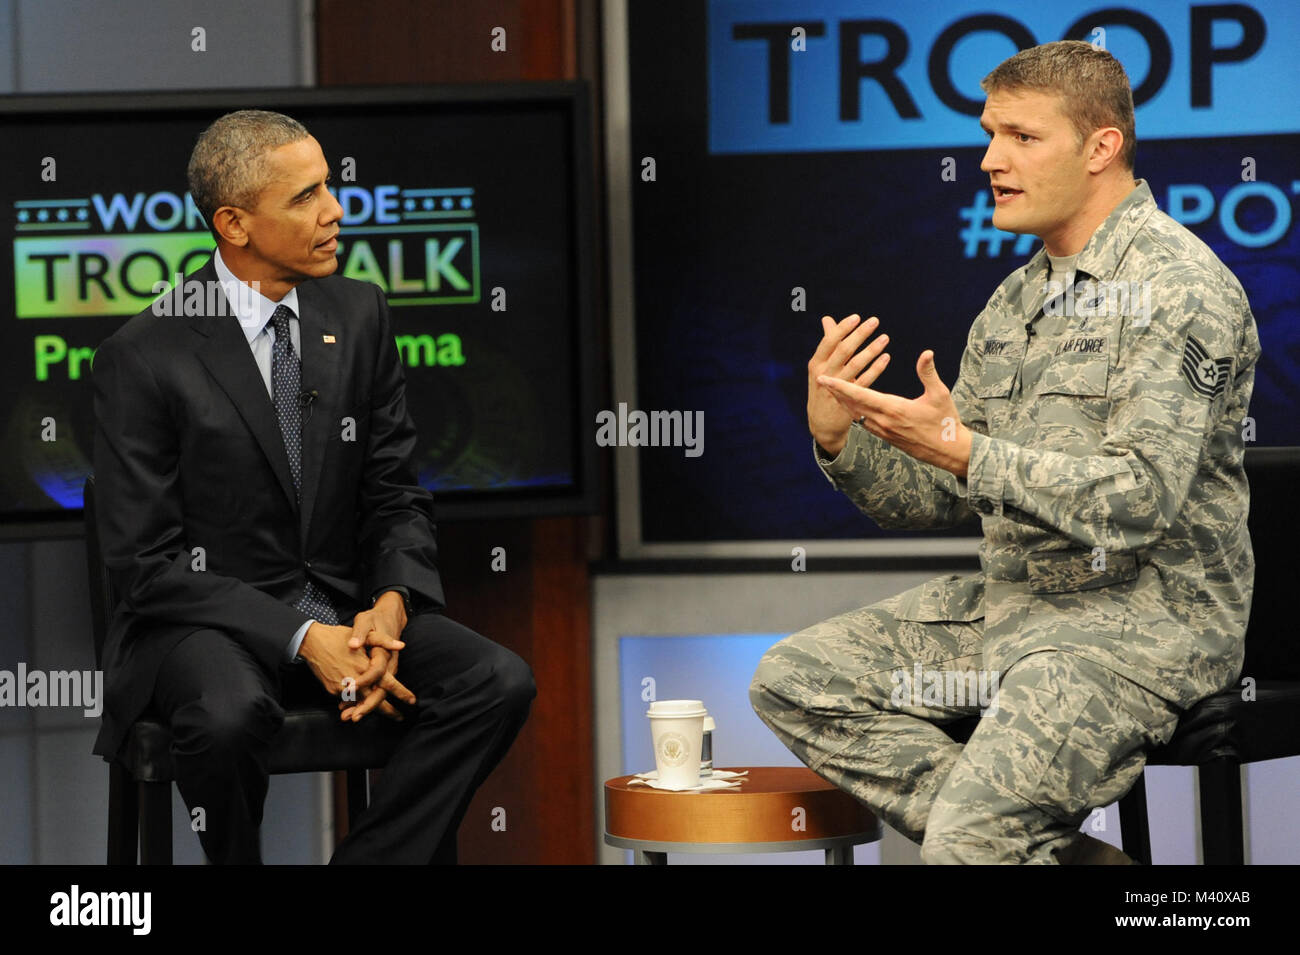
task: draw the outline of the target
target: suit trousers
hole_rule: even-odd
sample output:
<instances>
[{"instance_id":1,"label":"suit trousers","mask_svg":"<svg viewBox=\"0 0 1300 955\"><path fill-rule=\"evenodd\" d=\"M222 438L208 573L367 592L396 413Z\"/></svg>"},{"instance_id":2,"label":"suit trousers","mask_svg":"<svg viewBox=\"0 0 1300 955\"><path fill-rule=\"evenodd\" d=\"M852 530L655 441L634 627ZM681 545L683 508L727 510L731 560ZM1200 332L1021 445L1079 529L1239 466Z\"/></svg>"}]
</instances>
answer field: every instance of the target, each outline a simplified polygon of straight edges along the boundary
<instances>
[{"instance_id":1,"label":"suit trousers","mask_svg":"<svg viewBox=\"0 0 1300 955\"><path fill-rule=\"evenodd\" d=\"M373 789L370 804L334 853L331 864L455 862L457 829L477 788L504 756L526 720L536 689L530 667L516 654L438 613L412 615L401 637L407 646L400 652L396 677L418 698L413 708L398 703L408 725L402 740ZM260 863L259 831L268 784L267 752L284 718L283 704L315 703L337 715L337 698L330 696L305 664L285 665L274 675L257 662L246 648L218 629L200 629L186 637L162 660L152 702L170 728L177 786L188 809L203 807L206 827L198 836L212 863ZM376 709L362 719L389 719Z\"/></svg>"},{"instance_id":2,"label":"suit trousers","mask_svg":"<svg viewBox=\"0 0 1300 955\"><path fill-rule=\"evenodd\" d=\"M1173 736L1181 711L1176 705L1092 661L1065 651L1045 650L1027 654L1000 675L980 671L983 622L919 622L896 618L902 594L838 616L781 640L763 656L749 690L754 711L806 765L874 810L883 820L920 846L925 863L1059 863L1079 856L1087 841L1079 829L1093 808L1108 806L1129 791L1146 763L1146 751ZM939 726L984 711L977 728L965 745L954 742Z\"/></svg>"}]
</instances>

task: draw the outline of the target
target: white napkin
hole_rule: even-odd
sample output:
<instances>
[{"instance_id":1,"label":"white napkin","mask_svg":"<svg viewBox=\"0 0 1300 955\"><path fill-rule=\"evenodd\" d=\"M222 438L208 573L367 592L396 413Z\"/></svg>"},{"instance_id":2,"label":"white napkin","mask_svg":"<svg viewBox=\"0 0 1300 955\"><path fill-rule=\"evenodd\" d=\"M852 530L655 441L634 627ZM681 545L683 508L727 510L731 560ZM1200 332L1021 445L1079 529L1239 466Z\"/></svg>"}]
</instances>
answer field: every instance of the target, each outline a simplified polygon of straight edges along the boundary
<instances>
[{"instance_id":1,"label":"white napkin","mask_svg":"<svg viewBox=\"0 0 1300 955\"><path fill-rule=\"evenodd\" d=\"M648 772L635 774L629 781L628 786L645 785L661 791L680 792L700 792L720 790L738 789L743 781L743 777L748 775L748 771L736 772L724 770L714 770L712 776L701 777L698 785L685 789L679 789L667 786L659 781L657 769Z\"/></svg>"}]
</instances>

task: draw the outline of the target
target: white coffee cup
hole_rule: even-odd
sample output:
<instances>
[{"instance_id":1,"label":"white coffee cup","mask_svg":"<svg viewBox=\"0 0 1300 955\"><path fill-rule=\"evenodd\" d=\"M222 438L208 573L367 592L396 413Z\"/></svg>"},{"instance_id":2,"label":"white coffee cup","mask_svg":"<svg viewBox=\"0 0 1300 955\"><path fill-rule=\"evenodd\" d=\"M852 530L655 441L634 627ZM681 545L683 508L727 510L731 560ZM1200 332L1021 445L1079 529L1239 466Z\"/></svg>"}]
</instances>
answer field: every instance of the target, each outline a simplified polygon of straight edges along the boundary
<instances>
[{"instance_id":1,"label":"white coffee cup","mask_svg":"<svg viewBox=\"0 0 1300 955\"><path fill-rule=\"evenodd\" d=\"M701 700L666 700L652 702L648 711L659 781L666 789L681 790L695 788L700 783L700 761L704 719L707 713Z\"/></svg>"}]
</instances>

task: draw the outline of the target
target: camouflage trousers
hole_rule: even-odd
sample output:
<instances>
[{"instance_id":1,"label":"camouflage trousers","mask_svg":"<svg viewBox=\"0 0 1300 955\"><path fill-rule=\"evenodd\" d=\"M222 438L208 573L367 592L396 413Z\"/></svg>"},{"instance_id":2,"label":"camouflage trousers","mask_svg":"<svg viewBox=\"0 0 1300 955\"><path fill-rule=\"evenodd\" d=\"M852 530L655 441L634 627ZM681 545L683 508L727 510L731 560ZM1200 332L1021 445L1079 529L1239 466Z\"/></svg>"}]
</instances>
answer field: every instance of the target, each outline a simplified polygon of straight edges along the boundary
<instances>
[{"instance_id":1,"label":"camouflage trousers","mask_svg":"<svg viewBox=\"0 0 1300 955\"><path fill-rule=\"evenodd\" d=\"M1058 863L1083 844L1080 828L1092 808L1108 806L1129 791L1146 762L1146 750L1171 738L1181 711L1172 703L1107 669L1073 653L1050 650L1032 652L984 684L997 692L967 744L955 743L938 725L981 713L979 695L959 690L963 673L966 690L978 684L984 622L919 622L895 617L904 594L824 621L778 642L762 658L749 690L754 711L807 766L872 809L884 821L919 845L925 863ZM934 691L937 680L929 674L949 674L953 692Z\"/></svg>"}]
</instances>

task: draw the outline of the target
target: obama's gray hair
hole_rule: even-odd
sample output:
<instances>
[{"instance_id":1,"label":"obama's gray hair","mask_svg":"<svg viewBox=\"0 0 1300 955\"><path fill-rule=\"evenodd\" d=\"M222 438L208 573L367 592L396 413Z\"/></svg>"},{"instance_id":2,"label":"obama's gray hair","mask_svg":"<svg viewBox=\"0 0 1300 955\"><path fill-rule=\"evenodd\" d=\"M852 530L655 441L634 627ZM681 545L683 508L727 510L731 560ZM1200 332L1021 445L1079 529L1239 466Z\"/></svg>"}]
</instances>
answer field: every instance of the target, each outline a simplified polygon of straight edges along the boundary
<instances>
[{"instance_id":1,"label":"obama's gray hair","mask_svg":"<svg viewBox=\"0 0 1300 955\"><path fill-rule=\"evenodd\" d=\"M191 155L187 169L188 185L196 205L216 238L213 215L222 205L252 209L267 183L267 153L275 148L298 141L310 135L301 123L283 114L260 110L241 110L221 116L200 134Z\"/></svg>"}]
</instances>

